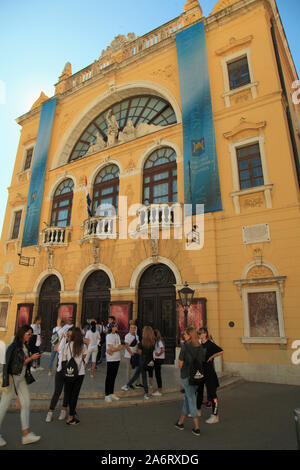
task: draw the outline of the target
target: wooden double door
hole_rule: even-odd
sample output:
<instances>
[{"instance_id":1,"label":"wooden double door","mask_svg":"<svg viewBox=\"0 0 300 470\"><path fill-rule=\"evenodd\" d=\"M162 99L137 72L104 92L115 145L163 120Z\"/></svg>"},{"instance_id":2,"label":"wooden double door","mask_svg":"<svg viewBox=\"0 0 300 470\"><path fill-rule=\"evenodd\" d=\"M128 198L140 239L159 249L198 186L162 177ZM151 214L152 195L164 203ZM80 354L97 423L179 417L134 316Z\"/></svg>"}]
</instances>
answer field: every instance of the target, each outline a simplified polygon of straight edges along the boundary
<instances>
[{"instance_id":1,"label":"wooden double door","mask_svg":"<svg viewBox=\"0 0 300 470\"><path fill-rule=\"evenodd\" d=\"M39 298L38 310L38 314L41 318L41 331L42 339L41 350L47 352L51 351L51 339L53 328L57 326L58 313L60 301L60 293L61 287L59 279L54 275L50 275L44 282L41 288Z\"/></svg>"},{"instance_id":2,"label":"wooden double door","mask_svg":"<svg viewBox=\"0 0 300 470\"><path fill-rule=\"evenodd\" d=\"M96 319L97 323L104 322L106 326L109 313L110 301L110 281L107 275L104 271L99 270L92 273L88 278L85 283L83 291L82 316L81 319L82 325L87 321L92 319Z\"/></svg>"},{"instance_id":3,"label":"wooden double door","mask_svg":"<svg viewBox=\"0 0 300 470\"><path fill-rule=\"evenodd\" d=\"M166 353L165 363L170 364L174 363L175 357L177 330L176 297L176 291L175 287L176 281L175 276L168 266L160 263L153 265L145 271L141 278L139 286L139 297L138 320L139 331L142 331L143 326L149 325L154 329L158 329L163 337L165 343Z\"/></svg>"}]
</instances>

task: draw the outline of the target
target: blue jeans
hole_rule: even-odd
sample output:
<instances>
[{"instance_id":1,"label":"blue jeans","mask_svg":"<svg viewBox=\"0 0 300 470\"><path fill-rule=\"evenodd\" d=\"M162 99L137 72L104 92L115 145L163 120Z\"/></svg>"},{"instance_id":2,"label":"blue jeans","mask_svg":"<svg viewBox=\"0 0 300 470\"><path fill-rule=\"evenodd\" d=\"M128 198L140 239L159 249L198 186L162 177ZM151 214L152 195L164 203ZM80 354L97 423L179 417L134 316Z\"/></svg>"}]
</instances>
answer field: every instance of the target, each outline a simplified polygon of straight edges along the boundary
<instances>
[{"instance_id":1,"label":"blue jeans","mask_svg":"<svg viewBox=\"0 0 300 470\"><path fill-rule=\"evenodd\" d=\"M148 387L147 376L147 372L143 367L143 359L141 355L139 362L139 365L135 370L134 374L130 380L127 384L129 386L133 384L138 378L141 373L142 376L142 381L144 389L145 394L148 394Z\"/></svg>"},{"instance_id":2,"label":"blue jeans","mask_svg":"<svg viewBox=\"0 0 300 470\"><path fill-rule=\"evenodd\" d=\"M51 349L51 353L49 363L48 369L51 370L52 370L53 363L56 355L57 353L58 352L54 350L54 346L52 344Z\"/></svg>"},{"instance_id":3,"label":"blue jeans","mask_svg":"<svg viewBox=\"0 0 300 470\"><path fill-rule=\"evenodd\" d=\"M189 379L188 377L186 378L182 378L181 381L183 387L185 391L182 411L182 415L186 416L190 413L193 419L198 417L197 411L196 400L196 393L198 386L196 385L190 385L189 383Z\"/></svg>"}]
</instances>

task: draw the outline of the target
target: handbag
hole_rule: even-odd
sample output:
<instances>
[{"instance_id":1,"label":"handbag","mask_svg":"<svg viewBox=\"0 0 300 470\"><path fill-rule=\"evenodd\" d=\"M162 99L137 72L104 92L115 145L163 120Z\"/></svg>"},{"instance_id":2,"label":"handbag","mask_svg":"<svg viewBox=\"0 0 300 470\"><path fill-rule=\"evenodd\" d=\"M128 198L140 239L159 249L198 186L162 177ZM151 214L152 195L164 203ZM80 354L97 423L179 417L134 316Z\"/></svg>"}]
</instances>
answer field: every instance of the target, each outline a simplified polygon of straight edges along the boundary
<instances>
[{"instance_id":1,"label":"handbag","mask_svg":"<svg viewBox=\"0 0 300 470\"><path fill-rule=\"evenodd\" d=\"M35 380L32 374L31 373L30 368L26 368L25 375L25 380L27 384L28 385L29 385L34 382L35 382Z\"/></svg>"}]
</instances>

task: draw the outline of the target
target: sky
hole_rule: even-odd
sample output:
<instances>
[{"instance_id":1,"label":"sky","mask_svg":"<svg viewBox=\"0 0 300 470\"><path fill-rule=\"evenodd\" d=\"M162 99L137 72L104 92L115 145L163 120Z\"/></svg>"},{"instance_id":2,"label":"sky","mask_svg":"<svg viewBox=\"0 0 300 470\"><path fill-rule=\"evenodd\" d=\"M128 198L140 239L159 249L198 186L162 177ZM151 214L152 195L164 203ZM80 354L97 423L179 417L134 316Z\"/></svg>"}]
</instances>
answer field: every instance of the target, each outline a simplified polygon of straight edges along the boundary
<instances>
[{"instance_id":1,"label":"sky","mask_svg":"<svg viewBox=\"0 0 300 470\"><path fill-rule=\"evenodd\" d=\"M2 230L8 195L7 189L10 185L19 141L21 127L15 122L16 118L28 112L42 91L49 97L54 96L54 86L62 72L66 62L71 62L73 74L94 62L118 34L126 35L133 31L137 36L141 36L181 14L184 9L185 0L114 0L110 2L103 0L37 0L0 0L0 166L0 234ZM300 70L300 57L299 32L300 0L276 0L298 74ZM204 16L209 16L217 0L200 0Z\"/></svg>"}]
</instances>

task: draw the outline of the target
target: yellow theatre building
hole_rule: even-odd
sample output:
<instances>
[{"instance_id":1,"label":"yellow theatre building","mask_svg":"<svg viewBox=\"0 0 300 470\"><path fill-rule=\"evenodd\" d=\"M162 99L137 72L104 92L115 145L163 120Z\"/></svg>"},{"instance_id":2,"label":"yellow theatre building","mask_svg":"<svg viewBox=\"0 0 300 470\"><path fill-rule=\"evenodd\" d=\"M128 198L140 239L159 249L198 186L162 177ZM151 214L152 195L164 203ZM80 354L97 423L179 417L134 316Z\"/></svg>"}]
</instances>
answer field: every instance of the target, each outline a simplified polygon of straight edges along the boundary
<instances>
[{"instance_id":1,"label":"yellow theatre building","mask_svg":"<svg viewBox=\"0 0 300 470\"><path fill-rule=\"evenodd\" d=\"M167 363L174 364L184 325L207 325L214 339L224 350L222 370L239 374L249 380L300 384L297 350L300 346L299 288L300 284L299 125L293 87L298 78L277 8L274 0L219 0L208 17L204 17L198 0L185 0L179 17L140 37L118 35L95 62L75 74L68 62L55 85L54 97L40 96L28 112L17 119L21 132L8 198L0 248L0 339L9 344L18 326L42 316L43 350L50 350L50 335L59 320L71 315L78 326L93 318L106 323L109 312L116 317L123 335L131 318L141 327L147 324L159 329L166 342ZM179 293L186 283L194 292L192 303L184 314Z\"/></svg>"}]
</instances>

